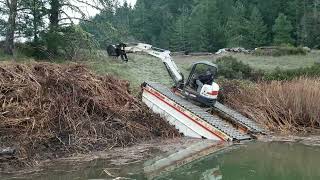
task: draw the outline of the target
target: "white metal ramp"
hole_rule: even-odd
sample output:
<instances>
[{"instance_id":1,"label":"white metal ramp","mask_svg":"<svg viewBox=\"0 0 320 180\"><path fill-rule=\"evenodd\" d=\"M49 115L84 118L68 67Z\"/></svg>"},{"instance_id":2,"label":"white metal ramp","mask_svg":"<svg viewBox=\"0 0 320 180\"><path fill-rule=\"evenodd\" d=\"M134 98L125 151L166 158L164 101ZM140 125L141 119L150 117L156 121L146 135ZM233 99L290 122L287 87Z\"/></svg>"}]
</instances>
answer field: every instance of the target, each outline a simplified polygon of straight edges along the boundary
<instances>
[{"instance_id":1,"label":"white metal ramp","mask_svg":"<svg viewBox=\"0 0 320 180\"><path fill-rule=\"evenodd\" d=\"M178 96L172 92L166 87L158 83L151 83L147 82L143 90L143 97L142 99L145 104L155 112L159 114L173 125L182 133L186 136L197 138L203 138L215 140L230 141L241 141L254 139L248 133L240 130L235 127L230 123L217 115L213 115L207 112L203 109L182 98ZM252 120L244 119L242 124L248 123ZM252 127L256 125L253 123ZM234 110L233 113L237 113ZM227 109L226 111L231 109Z\"/></svg>"}]
</instances>

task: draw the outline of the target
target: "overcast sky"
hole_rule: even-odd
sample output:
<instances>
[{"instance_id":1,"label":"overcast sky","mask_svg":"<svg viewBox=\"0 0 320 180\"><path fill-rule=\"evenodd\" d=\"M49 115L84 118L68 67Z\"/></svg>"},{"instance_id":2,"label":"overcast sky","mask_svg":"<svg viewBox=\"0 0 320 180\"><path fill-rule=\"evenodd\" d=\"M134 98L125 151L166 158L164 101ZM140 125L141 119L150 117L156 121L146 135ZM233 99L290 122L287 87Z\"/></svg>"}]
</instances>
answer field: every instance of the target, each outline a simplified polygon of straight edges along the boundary
<instances>
[{"instance_id":1,"label":"overcast sky","mask_svg":"<svg viewBox=\"0 0 320 180\"><path fill-rule=\"evenodd\" d=\"M76 5L81 9L84 14L86 14L87 17L93 17L100 12L96 9L84 4L80 3L73 3ZM65 11L69 14L70 14L74 17L81 18L81 15L79 13L75 12L70 9L65 9ZM135 5L137 0L118 0L118 1L121 5L126 1L133 6ZM76 19L73 22L77 24L80 21Z\"/></svg>"},{"instance_id":2,"label":"overcast sky","mask_svg":"<svg viewBox=\"0 0 320 180\"><path fill-rule=\"evenodd\" d=\"M135 5L136 1L137 0L127 0L128 3L132 5ZM122 3L126 0L118 0Z\"/></svg>"},{"instance_id":3,"label":"overcast sky","mask_svg":"<svg viewBox=\"0 0 320 180\"><path fill-rule=\"evenodd\" d=\"M86 13L88 17L92 17L96 15L98 12L99 14L99 11L89 6L87 6L83 4L79 4L79 8L83 10L81 11L84 11L85 15ZM126 1L133 6L135 5L137 0L118 0L118 1L121 5ZM69 12L70 12L70 10L66 10ZM76 12L74 15L77 14ZM78 14L77 16L79 16Z\"/></svg>"}]
</instances>

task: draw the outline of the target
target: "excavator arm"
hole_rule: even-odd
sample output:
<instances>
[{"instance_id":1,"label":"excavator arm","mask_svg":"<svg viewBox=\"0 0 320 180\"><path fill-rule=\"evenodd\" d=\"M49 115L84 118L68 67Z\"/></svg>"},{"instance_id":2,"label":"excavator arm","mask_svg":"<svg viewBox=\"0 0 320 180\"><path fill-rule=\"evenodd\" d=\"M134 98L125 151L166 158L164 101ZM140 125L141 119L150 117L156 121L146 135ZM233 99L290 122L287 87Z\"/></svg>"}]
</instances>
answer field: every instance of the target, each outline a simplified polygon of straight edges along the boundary
<instances>
[{"instance_id":1,"label":"excavator arm","mask_svg":"<svg viewBox=\"0 0 320 180\"><path fill-rule=\"evenodd\" d=\"M186 136L197 138L205 138L220 141L244 141L254 139L256 135L265 134L265 130L253 121L243 116L237 112L217 102L216 102L219 86L214 82L211 84L204 84L200 93L189 88L191 79L198 68L205 67L214 67L216 66L208 62L198 62L194 64L190 73L188 81L184 83L184 78L170 55L170 51L152 47L152 45L139 43L133 46L128 46L125 51L138 52L142 52L160 59L164 64L175 83L177 88L175 91L158 83L152 82L144 82L142 88L142 101L151 109L166 119L169 123L173 125L182 133ZM202 107L207 104L208 109Z\"/></svg>"},{"instance_id":2,"label":"excavator arm","mask_svg":"<svg viewBox=\"0 0 320 180\"><path fill-rule=\"evenodd\" d=\"M184 77L182 73L179 70L177 66L170 55L171 52L170 51L154 47L153 46L148 44L139 43L136 45L127 47L127 50L135 53L136 52L142 52L148 54L152 56L160 59L164 64L170 76L173 80L175 84L175 86L180 88L184 86Z\"/></svg>"}]
</instances>

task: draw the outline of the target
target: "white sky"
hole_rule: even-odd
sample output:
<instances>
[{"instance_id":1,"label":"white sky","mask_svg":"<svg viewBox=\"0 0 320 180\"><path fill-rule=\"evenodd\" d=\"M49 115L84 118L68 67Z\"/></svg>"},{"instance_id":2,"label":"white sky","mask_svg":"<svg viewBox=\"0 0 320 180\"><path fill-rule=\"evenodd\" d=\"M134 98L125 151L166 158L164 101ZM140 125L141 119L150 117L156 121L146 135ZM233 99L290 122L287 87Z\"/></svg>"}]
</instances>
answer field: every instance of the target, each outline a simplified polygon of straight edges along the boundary
<instances>
[{"instance_id":1,"label":"white sky","mask_svg":"<svg viewBox=\"0 0 320 180\"><path fill-rule=\"evenodd\" d=\"M127 0L128 3L132 5L136 5L135 4L137 0ZM120 3L122 3L126 0L119 0Z\"/></svg>"},{"instance_id":2,"label":"white sky","mask_svg":"<svg viewBox=\"0 0 320 180\"><path fill-rule=\"evenodd\" d=\"M85 4L81 4L81 6L79 3L79 7L83 10L85 14L87 14L88 17L92 17L96 15L98 12L99 14L99 11L89 6L83 5ZM118 1L121 5L126 1L132 6L134 6L135 5L137 0L118 0ZM70 12L69 10L66 11Z\"/></svg>"},{"instance_id":3,"label":"white sky","mask_svg":"<svg viewBox=\"0 0 320 180\"><path fill-rule=\"evenodd\" d=\"M86 16L87 17L92 17L99 13L99 10L96 9L84 4L78 3L73 3L78 6ZM66 13L74 17L81 18L81 16L80 14L69 9L65 9ZM137 0L118 0L118 1L122 6L125 1L126 1L132 6L134 6L135 5ZM74 20L72 21L77 24L80 21L76 19Z\"/></svg>"}]
</instances>

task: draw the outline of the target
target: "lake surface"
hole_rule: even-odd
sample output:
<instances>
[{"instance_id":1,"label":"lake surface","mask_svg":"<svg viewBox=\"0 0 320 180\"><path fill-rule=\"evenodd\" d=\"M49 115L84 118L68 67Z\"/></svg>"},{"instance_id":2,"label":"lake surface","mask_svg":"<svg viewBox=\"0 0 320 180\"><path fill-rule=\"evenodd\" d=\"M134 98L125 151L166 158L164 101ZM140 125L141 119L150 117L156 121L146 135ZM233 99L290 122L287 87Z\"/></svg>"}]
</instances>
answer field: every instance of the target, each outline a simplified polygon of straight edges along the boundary
<instances>
[{"instance_id":1,"label":"lake surface","mask_svg":"<svg viewBox=\"0 0 320 180\"><path fill-rule=\"evenodd\" d=\"M293 143L264 143L256 142L238 146L232 146L231 148L188 162L184 160L176 163L175 167L164 172L160 167L155 174L150 175L150 171L146 173L146 167L153 163L158 162L166 163L168 161L163 161L163 157L145 162L140 162L122 166L113 165L111 161L105 160L98 160L93 162L82 164L62 164L58 166L51 167L41 172L23 177L5 177L0 179L23 179L46 180L65 180L76 179L80 180L97 179L138 179L175 180L195 180L199 179L204 180L292 180L320 180L320 147L309 146Z\"/></svg>"}]
</instances>

